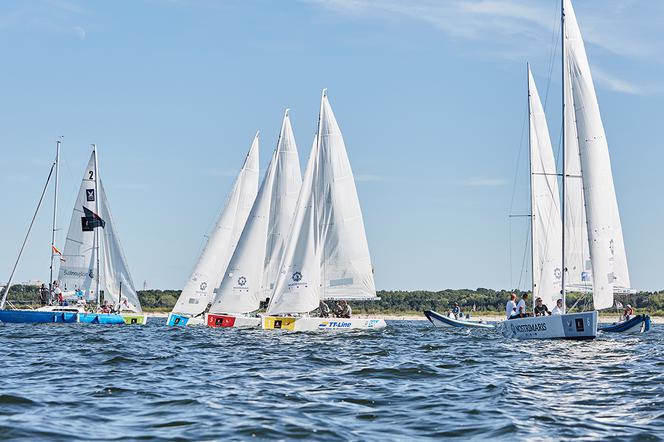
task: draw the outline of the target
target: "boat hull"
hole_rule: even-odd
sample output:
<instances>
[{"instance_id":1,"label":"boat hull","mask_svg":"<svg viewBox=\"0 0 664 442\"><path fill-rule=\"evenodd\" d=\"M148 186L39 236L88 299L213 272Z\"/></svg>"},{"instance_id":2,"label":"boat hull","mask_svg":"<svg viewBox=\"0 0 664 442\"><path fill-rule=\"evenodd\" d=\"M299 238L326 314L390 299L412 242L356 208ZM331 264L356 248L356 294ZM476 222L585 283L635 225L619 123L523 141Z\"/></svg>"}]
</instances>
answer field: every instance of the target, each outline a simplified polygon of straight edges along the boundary
<instances>
[{"instance_id":1,"label":"boat hull","mask_svg":"<svg viewBox=\"0 0 664 442\"><path fill-rule=\"evenodd\" d=\"M205 317L206 325L213 328L256 328L261 326L261 319L258 317L251 317L239 315L220 314L208 313Z\"/></svg>"},{"instance_id":2,"label":"boat hull","mask_svg":"<svg viewBox=\"0 0 664 442\"><path fill-rule=\"evenodd\" d=\"M494 329L495 325L476 321L463 321L447 317L432 310L428 310L423 313L433 325L438 328L466 328L489 329Z\"/></svg>"},{"instance_id":3,"label":"boat hull","mask_svg":"<svg viewBox=\"0 0 664 442\"><path fill-rule=\"evenodd\" d=\"M183 327L188 326L205 325L204 318L198 317L192 317L184 315L174 313L170 313L167 320L167 325L172 326L176 326Z\"/></svg>"},{"instance_id":4,"label":"boat hull","mask_svg":"<svg viewBox=\"0 0 664 442\"><path fill-rule=\"evenodd\" d=\"M268 330L273 330L280 329L292 331L318 331L322 330L329 331L334 331L364 329L382 329L386 327L386 322L382 319L339 318L300 317L276 316L263 316L261 319L261 328Z\"/></svg>"},{"instance_id":5,"label":"boat hull","mask_svg":"<svg viewBox=\"0 0 664 442\"><path fill-rule=\"evenodd\" d=\"M7 323L76 323L99 324L124 324L124 321L120 315L112 314L83 313L72 311L73 312L61 311L46 311L24 310L0 310L0 322Z\"/></svg>"},{"instance_id":6,"label":"boat hull","mask_svg":"<svg viewBox=\"0 0 664 442\"><path fill-rule=\"evenodd\" d=\"M145 314L141 314L135 313L137 314L129 313L122 313L121 316L126 324L131 325L135 324L138 325L145 325L147 322L147 315Z\"/></svg>"},{"instance_id":7,"label":"boat hull","mask_svg":"<svg viewBox=\"0 0 664 442\"><path fill-rule=\"evenodd\" d=\"M570 314L521 318L502 321L498 326L499 329L505 337L524 340L529 339L592 339L596 337L597 333L597 323L598 313L596 311Z\"/></svg>"},{"instance_id":8,"label":"boat hull","mask_svg":"<svg viewBox=\"0 0 664 442\"><path fill-rule=\"evenodd\" d=\"M628 320L614 324L599 327L598 329L603 332L610 333L622 333L637 334L646 332L651 329L651 318L647 315L638 315Z\"/></svg>"}]
</instances>

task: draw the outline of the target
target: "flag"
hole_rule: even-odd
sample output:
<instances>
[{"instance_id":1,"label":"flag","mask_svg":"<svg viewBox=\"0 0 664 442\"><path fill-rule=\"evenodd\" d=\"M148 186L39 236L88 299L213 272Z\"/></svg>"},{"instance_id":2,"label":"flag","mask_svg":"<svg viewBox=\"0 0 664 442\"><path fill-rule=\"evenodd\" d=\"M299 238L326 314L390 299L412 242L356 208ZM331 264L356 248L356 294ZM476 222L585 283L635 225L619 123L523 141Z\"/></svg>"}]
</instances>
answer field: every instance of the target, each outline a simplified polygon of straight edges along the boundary
<instances>
[{"instance_id":1,"label":"flag","mask_svg":"<svg viewBox=\"0 0 664 442\"><path fill-rule=\"evenodd\" d=\"M61 262L65 262L66 261L64 257L63 256L62 252L53 245L52 246L52 252L60 256L60 260Z\"/></svg>"},{"instance_id":2,"label":"flag","mask_svg":"<svg viewBox=\"0 0 664 442\"><path fill-rule=\"evenodd\" d=\"M82 219L82 231L93 231L95 227L100 227L105 228L105 222L100 216L84 206L83 207L84 212L85 216Z\"/></svg>"}]
</instances>

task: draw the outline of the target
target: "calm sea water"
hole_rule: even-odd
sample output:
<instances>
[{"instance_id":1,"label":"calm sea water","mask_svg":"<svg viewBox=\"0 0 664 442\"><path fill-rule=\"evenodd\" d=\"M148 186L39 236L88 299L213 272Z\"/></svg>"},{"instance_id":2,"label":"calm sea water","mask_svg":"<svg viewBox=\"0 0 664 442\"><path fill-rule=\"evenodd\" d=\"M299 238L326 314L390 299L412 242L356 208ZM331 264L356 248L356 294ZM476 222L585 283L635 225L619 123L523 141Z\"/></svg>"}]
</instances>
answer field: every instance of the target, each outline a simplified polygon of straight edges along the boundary
<instances>
[{"instance_id":1,"label":"calm sea water","mask_svg":"<svg viewBox=\"0 0 664 442\"><path fill-rule=\"evenodd\" d=\"M589 342L553 341L514 342L488 332L433 329L427 321L394 321L384 332L302 333L166 328L163 320L153 318L147 327L53 325L0 325L0 439L113 440L128 439L159 440L282 439L333 440L401 440L411 438L661 440L664 436L664 326L656 325L651 333L635 337L608 335Z\"/></svg>"}]
</instances>

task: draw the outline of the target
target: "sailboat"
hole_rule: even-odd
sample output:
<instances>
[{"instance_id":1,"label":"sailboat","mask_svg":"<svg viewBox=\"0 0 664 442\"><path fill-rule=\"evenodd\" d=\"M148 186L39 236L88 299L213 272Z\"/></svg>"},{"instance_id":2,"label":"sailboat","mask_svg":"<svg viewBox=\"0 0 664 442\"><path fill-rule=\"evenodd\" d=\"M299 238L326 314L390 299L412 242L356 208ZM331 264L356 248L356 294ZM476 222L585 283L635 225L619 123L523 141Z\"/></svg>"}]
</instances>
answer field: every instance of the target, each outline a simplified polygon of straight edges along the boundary
<instances>
[{"instance_id":1,"label":"sailboat","mask_svg":"<svg viewBox=\"0 0 664 442\"><path fill-rule=\"evenodd\" d=\"M81 323L106 324L145 323L145 316L141 315L140 307L113 224L106 198L97 175L96 149L93 144L93 152L86 170L72 218L68 243L76 236L81 245L78 249L79 253L73 253L71 247L66 246L64 255L56 247L59 170L60 149L61 145L59 140L56 145L56 155L36 209L0 302L0 322L11 323ZM26 309L6 308L12 306L8 299L14 276L50 182L54 176L54 204L51 243L51 261L49 281L53 281L54 263L57 256L61 261L60 274L61 284L73 281L71 278L75 277L84 282L76 287L74 292L63 291L66 303L43 306L35 310ZM104 259L107 288L105 297L119 308L133 312L125 316L118 314L90 312L86 309L84 299L91 301L95 298L99 306L101 289L99 263ZM102 244L106 241L99 231L107 228L110 232L111 242L103 249ZM51 296L57 292L56 287L49 283ZM103 212L99 207L99 199L103 199ZM71 259L70 263L65 265L67 258ZM102 248L105 258L100 257ZM95 280L95 289L91 289ZM125 292L121 289L123 282ZM67 301L75 301L72 305Z\"/></svg>"},{"instance_id":2,"label":"sailboat","mask_svg":"<svg viewBox=\"0 0 664 442\"><path fill-rule=\"evenodd\" d=\"M566 294L569 289L576 290L575 283L580 282L592 287L594 311L554 316L521 318L503 321L501 329L505 335L522 339L569 338L594 338L597 333L598 310L613 307L614 291L619 291L629 287L629 277L622 231L613 181L609 152L590 69L580 29L570 0L561 0L563 104L563 134L562 217L561 256L562 262L560 284L564 310ZM533 141L534 100L529 100L531 124L531 145Z\"/></svg>"},{"instance_id":3,"label":"sailboat","mask_svg":"<svg viewBox=\"0 0 664 442\"><path fill-rule=\"evenodd\" d=\"M241 234L256 196L258 185L259 153L259 133L256 133L242 167L236 179L222 211L193 270L167 320L167 324L175 326L200 325L205 325L205 314L214 295L214 289L218 287Z\"/></svg>"},{"instance_id":4,"label":"sailboat","mask_svg":"<svg viewBox=\"0 0 664 442\"><path fill-rule=\"evenodd\" d=\"M342 135L324 89L322 94L318 127L315 142L307 165L292 224L266 315L262 316L262 329L281 329L297 331L363 329L380 329L386 326L384 319L332 318L310 316L310 312L316 309L326 300L377 300L374 277L362 215L353 175Z\"/></svg>"},{"instance_id":5,"label":"sailboat","mask_svg":"<svg viewBox=\"0 0 664 442\"><path fill-rule=\"evenodd\" d=\"M98 157L96 145L92 145L93 149L85 170L73 210L58 276L60 287L66 299L76 301L80 297L99 306L105 303L116 307L127 324L145 324L148 318L142 311L140 303L110 209L110 207L98 169Z\"/></svg>"},{"instance_id":6,"label":"sailboat","mask_svg":"<svg viewBox=\"0 0 664 442\"><path fill-rule=\"evenodd\" d=\"M278 268L294 212L302 181L297 149L288 110L286 110L277 144L261 186L243 230L214 298L210 311L206 316L206 325L213 327L259 327L261 318L254 314L269 297L278 272Z\"/></svg>"}]
</instances>

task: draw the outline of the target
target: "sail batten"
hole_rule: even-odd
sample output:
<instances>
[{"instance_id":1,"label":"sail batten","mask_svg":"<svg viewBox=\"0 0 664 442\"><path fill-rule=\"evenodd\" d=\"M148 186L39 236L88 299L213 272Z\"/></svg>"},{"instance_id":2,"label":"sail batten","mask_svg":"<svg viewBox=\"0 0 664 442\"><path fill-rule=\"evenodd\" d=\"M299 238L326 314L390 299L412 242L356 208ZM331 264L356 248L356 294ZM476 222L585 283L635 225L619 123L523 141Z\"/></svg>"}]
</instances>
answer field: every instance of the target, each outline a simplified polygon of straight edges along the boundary
<instances>
[{"instance_id":1,"label":"sail batten","mask_svg":"<svg viewBox=\"0 0 664 442\"><path fill-rule=\"evenodd\" d=\"M174 307L172 312L190 315L197 315L203 313L213 298L215 288L219 285L244 226L255 198L258 189L259 147L259 135L256 134L240 171L229 194L224 207L191 274L180 295Z\"/></svg>"}]
</instances>

